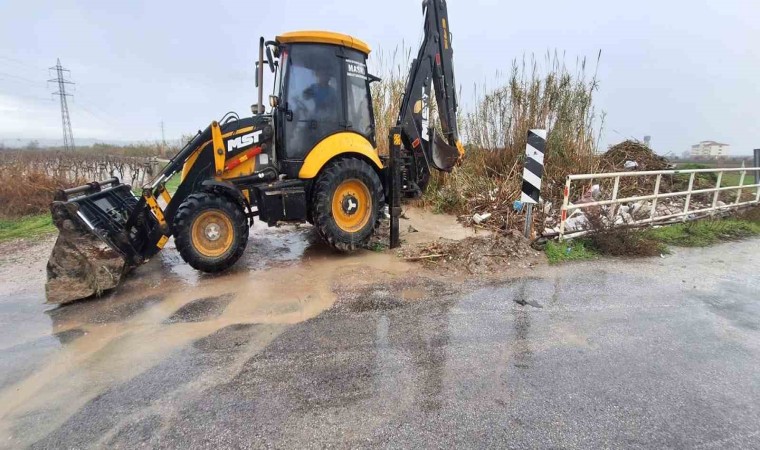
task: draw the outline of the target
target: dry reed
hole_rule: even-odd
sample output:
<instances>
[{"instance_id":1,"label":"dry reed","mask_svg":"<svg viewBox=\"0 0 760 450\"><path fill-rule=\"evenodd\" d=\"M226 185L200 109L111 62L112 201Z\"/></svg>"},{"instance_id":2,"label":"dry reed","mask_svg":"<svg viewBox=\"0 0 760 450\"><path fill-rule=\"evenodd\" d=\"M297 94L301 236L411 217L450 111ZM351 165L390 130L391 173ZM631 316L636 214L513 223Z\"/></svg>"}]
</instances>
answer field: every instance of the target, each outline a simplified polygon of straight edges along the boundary
<instances>
[{"instance_id":1,"label":"dry reed","mask_svg":"<svg viewBox=\"0 0 760 450\"><path fill-rule=\"evenodd\" d=\"M578 60L575 69L572 73L557 54L546 54L543 71L534 58L513 63L508 79L497 88L478 91L474 109L463 117L463 136L468 152L463 164L450 174L439 174L426 195L426 201L437 209L462 215L487 212L492 214L491 225L502 228L520 227L523 216L512 211L512 202L520 198L524 153L529 129L548 129L548 135L542 191L542 197L557 208L561 199L565 179L568 174L593 172L598 168L597 141L604 117L596 114L593 104L593 95L598 87L596 75L588 76L586 59Z\"/></svg>"}]
</instances>

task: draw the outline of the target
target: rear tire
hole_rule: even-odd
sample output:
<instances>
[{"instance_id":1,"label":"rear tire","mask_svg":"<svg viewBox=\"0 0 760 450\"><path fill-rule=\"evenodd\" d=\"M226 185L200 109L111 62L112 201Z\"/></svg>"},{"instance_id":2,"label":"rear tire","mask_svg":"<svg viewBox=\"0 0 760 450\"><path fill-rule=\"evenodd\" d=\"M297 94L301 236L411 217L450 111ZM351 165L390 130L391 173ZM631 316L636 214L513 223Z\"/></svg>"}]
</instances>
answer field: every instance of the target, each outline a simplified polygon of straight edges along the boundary
<instances>
[{"instance_id":1,"label":"rear tire","mask_svg":"<svg viewBox=\"0 0 760 450\"><path fill-rule=\"evenodd\" d=\"M177 249L184 261L194 268L204 272L220 272L232 266L240 257L246 248L248 237L248 226L245 214L239 205L226 197L209 193L190 194L179 207L173 225L173 232Z\"/></svg>"},{"instance_id":2,"label":"rear tire","mask_svg":"<svg viewBox=\"0 0 760 450\"><path fill-rule=\"evenodd\" d=\"M384 200L384 193L381 181L375 170L364 161L356 158L344 158L331 163L320 175L314 187L314 193L312 197L311 214L319 235L332 247L340 251L348 252L365 246L374 232Z\"/></svg>"}]
</instances>

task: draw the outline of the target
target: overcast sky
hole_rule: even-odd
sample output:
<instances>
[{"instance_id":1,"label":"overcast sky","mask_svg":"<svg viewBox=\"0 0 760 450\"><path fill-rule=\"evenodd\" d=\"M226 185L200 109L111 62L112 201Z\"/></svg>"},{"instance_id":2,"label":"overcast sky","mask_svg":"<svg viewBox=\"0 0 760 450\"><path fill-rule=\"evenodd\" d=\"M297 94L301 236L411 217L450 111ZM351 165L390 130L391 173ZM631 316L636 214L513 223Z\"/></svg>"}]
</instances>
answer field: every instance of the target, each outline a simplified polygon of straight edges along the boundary
<instances>
[{"instance_id":1,"label":"overcast sky","mask_svg":"<svg viewBox=\"0 0 760 450\"><path fill-rule=\"evenodd\" d=\"M0 139L60 139L60 109L45 80L52 76L47 70L59 57L77 86L70 106L75 137L111 140L153 140L161 138L160 123L164 120L167 139L201 128L230 109L246 115L256 96L253 67L259 35L272 38L279 32L302 29L325 29L352 34L368 42L374 50L391 51L403 41L416 48L422 35L420 0L333 0L321 2L310 0L229 0L216 4L206 1L1 0L0 5ZM449 13L454 46L457 82L461 84L465 104L472 96L474 83L494 85L496 71L507 71L513 58L553 51L566 52L568 64L585 55L593 60L600 49L598 108L607 114L602 147L629 137L653 136L653 146L661 153L681 153L696 141L712 139L732 144L734 155L760 146L759 108L760 102L760 0L640 0L624 2L593 0L527 2L488 0L449 0Z\"/></svg>"}]
</instances>

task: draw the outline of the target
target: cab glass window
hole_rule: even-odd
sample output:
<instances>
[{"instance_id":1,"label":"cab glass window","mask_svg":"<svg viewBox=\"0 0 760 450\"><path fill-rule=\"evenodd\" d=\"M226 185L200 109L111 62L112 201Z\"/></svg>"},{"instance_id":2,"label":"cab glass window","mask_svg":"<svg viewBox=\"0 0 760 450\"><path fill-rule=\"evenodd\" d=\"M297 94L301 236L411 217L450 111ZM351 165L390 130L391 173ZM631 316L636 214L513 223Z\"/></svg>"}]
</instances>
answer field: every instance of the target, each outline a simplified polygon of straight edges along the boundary
<instances>
[{"instance_id":1,"label":"cab glass window","mask_svg":"<svg viewBox=\"0 0 760 450\"><path fill-rule=\"evenodd\" d=\"M286 80L286 112L285 135L287 159L301 159L323 138L337 131L341 126L343 113L341 72L343 65L343 59L338 57L335 47L315 44L299 44L291 47L288 57Z\"/></svg>"},{"instance_id":2,"label":"cab glass window","mask_svg":"<svg viewBox=\"0 0 760 450\"><path fill-rule=\"evenodd\" d=\"M347 120L351 129L373 140L373 132L371 110L371 104L366 66L363 58L360 60L349 58L346 61L346 82L348 87L347 94Z\"/></svg>"}]
</instances>

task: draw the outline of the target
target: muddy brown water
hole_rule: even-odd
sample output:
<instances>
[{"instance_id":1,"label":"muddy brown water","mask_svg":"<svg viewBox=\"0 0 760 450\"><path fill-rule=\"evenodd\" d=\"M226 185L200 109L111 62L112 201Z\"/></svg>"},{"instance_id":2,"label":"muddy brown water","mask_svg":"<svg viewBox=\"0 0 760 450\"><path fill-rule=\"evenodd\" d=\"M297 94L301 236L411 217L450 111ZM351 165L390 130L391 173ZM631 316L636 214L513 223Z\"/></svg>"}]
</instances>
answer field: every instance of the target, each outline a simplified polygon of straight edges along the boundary
<instances>
[{"instance_id":1,"label":"muddy brown water","mask_svg":"<svg viewBox=\"0 0 760 450\"><path fill-rule=\"evenodd\" d=\"M44 304L45 263L54 239L48 237L33 242L2 243L0 262L0 361L5 369L0 377L0 443L31 444L53 430L89 401L116 384L125 382L161 362L171 352L232 326L254 324L263 327L255 342L248 343L253 353L259 351L291 325L313 318L342 300L355 301L352 308L392 308L397 301L418 301L436 292L435 286L448 286L452 281L398 257L394 251L377 252L361 251L348 255L337 254L319 242L311 226L270 228L256 224L243 257L233 270L217 275L202 274L185 265L171 243L158 256L126 278L122 285L102 297L57 307ZM474 233L458 225L455 218L410 209L402 223L402 237L408 242L418 243L441 237L460 240ZM34 434L22 432L32 421L36 424Z\"/></svg>"}]
</instances>

